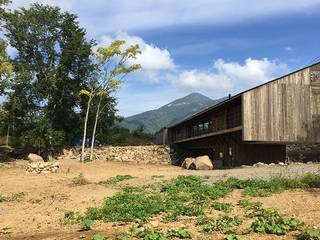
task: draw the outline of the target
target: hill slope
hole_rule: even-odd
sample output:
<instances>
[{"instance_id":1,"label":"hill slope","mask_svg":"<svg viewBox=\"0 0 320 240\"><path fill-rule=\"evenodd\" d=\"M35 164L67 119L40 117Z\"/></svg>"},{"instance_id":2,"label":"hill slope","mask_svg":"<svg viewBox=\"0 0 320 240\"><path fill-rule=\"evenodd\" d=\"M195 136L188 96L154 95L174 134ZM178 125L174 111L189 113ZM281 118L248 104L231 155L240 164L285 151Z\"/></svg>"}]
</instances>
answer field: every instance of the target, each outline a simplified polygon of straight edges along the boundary
<instances>
[{"instance_id":1,"label":"hill slope","mask_svg":"<svg viewBox=\"0 0 320 240\"><path fill-rule=\"evenodd\" d=\"M213 105L223 100L224 99L213 100L201 94L197 93L192 93L184 97L176 100L157 109L145 112L125 118L123 122L120 123L120 126L130 129L131 131L136 129L140 126L144 126L144 132L149 133L154 133L164 127L180 121L185 118L189 116Z\"/></svg>"}]
</instances>

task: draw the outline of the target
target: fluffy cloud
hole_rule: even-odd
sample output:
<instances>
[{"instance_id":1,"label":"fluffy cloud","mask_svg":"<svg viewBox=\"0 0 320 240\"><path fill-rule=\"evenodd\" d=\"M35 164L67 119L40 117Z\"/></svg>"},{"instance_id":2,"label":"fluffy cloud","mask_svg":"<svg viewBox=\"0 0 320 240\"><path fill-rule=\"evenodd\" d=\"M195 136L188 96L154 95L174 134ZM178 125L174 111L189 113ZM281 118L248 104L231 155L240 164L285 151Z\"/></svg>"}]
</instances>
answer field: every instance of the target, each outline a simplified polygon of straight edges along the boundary
<instances>
[{"instance_id":1,"label":"fluffy cloud","mask_svg":"<svg viewBox=\"0 0 320 240\"><path fill-rule=\"evenodd\" d=\"M146 71L169 70L171 70L175 68L174 62L168 50L166 49L162 49L152 44L148 44L141 38L137 36L132 36L125 33L119 33L112 37L106 36L101 37L101 40L98 45L103 46L110 44L113 40L117 39L121 39L126 41L126 46L137 44L139 45L141 52L136 59L130 59L131 63L141 64L142 68Z\"/></svg>"},{"instance_id":2,"label":"fluffy cloud","mask_svg":"<svg viewBox=\"0 0 320 240\"><path fill-rule=\"evenodd\" d=\"M215 61L210 72L203 72L196 70L180 72L176 78L172 80L173 84L179 86L197 90L217 90L226 89L235 91L240 89L243 90L244 88L251 87L264 82L282 74L288 71L288 66L285 64L275 60L271 61L266 58L259 60L257 59L247 58L243 64L236 62L226 62L221 59Z\"/></svg>"}]
</instances>

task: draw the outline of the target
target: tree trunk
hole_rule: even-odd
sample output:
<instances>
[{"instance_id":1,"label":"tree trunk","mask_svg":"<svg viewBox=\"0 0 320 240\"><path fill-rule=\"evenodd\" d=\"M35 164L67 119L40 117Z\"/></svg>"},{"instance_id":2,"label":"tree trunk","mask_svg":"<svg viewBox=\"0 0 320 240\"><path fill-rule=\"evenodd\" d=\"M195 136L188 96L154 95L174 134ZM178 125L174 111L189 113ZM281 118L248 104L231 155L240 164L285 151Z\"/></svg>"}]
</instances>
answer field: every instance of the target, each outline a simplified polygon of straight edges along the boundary
<instances>
[{"instance_id":1,"label":"tree trunk","mask_svg":"<svg viewBox=\"0 0 320 240\"><path fill-rule=\"evenodd\" d=\"M9 137L10 125L8 125L7 133L6 140L6 146L9 146Z\"/></svg>"},{"instance_id":2,"label":"tree trunk","mask_svg":"<svg viewBox=\"0 0 320 240\"><path fill-rule=\"evenodd\" d=\"M87 126L89 113L92 97L91 94L89 97L88 104L86 112L85 120L84 125L83 136L82 145L82 149L80 162L84 162L85 149L86 139Z\"/></svg>"},{"instance_id":3,"label":"tree trunk","mask_svg":"<svg viewBox=\"0 0 320 240\"><path fill-rule=\"evenodd\" d=\"M94 149L95 137L97 125L99 117L100 111L100 107L102 99L102 96L100 96L99 102L97 108L95 119L94 127L91 141L90 158L91 162L93 159L93 153Z\"/></svg>"}]
</instances>

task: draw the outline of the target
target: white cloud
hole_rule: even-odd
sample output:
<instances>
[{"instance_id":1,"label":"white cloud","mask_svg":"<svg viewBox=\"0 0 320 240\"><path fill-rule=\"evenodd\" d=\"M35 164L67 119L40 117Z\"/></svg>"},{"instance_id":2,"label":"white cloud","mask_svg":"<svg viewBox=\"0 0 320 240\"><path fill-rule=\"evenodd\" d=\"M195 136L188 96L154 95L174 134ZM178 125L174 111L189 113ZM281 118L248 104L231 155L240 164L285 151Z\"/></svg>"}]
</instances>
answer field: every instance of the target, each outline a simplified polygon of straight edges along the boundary
<instances>
[{"instance_id":1,"label":"white cloud","mask_svg":"<svg viewBox=\"0 0 320 240\"><path fill-rule=\"evenodd\" d=\"M184 71L179 74L176 79L173 79L173 84L177 86L183 86L183 87L197 90L200 89L213 89L211 90L218 89L228 89L232 87L230 80L227 76L220 74L201 72L197 70L192 70L190 71Z\"/></svg>"},{"instance_id":2,"label":"white cloud","mask_svg":"<svg viewBox=\"0 0 320 240\"><path fill-rule=\"evenodd\" d=\"M200 24L204 23L214 25L218 25L243 22L253 19L275 15L292 14L308 14L311 12L316 12L320 5L320 0L307 0L303 1L299 0L280 0L276 1L264 0L257 1L247 0L200 0L196 1L192 0L161 0L157 1L143 0L109 0L107 1L99 0L15 0L13 6L25 6L36 1L53 5L57 5L63 8L79 15L80 20L93 36L100 35L107 32L124 31L158 28L176 25L191 24Z\"/></svg>"},{"instance_id":3,"label":"white cloud","mask_svg":"<svg viewBox=\"0 0 320 240\"><path fill-rule=\"evenodd\" d=\"M162 49L152 44L146 43L141 37L135 36L131 36L126 33L117 33L114 37L108 36L102 36L100 41L98 45L101 46L105 46L109 44L116 39L121 39L126 41L126 46L137 44L139 45L141 52L136 59L131 59L129 63L134 63L141 64L143 70L148 71L167 70L171 70L175 68L174 62L168 50L166 49Z\"/></svg>"},{"instance_id":4,"label":"white cloud","mask_svg":"<svg viewBox=\"0 0 320 240\"><path fill-rule=\"evenodd\" d=\"M242 90L246 88L255 86L256 85L272 79L289 71L287 65L276 60L271 61L266 58L259 60L257 59L247 58L243 64L236 62L226 62L221 59L215 61L210 72L203 72L196 70L181 72L173 81L174 85L185 87L196 90L217 90L226 89L236 91L241 89Z\"/></svg>"},{"instance_id":5,"label":"white cloud","mask_svg":"<svg viewBox=\"0 0 320 240\"><path fill-rule=\"evenodd\" d=\"M289 46L287 46L286 48L285 46L285 51L293 51L293 48Z\"/></svg>"}]
</instances>

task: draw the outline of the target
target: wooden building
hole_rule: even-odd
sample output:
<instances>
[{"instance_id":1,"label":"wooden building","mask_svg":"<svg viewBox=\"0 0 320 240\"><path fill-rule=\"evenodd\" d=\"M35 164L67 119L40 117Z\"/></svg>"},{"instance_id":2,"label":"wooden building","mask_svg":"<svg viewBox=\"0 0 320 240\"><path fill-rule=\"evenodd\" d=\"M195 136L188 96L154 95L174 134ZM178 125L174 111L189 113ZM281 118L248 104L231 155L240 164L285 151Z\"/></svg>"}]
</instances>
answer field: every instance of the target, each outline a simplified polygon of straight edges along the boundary
<instances>
[{"instance_id":1,"label":"wooden building","mask_svg":"<svg viewBox=\"0 0 320 240\"><path fill-rule=\"evenodd\" d=\"M162 143L160 139L164 139L171 145L186 149L203 149L210 150L212 159L221 159L224 166L233 166L263 162L267 163L285 161L286 153L286 143L320 143L320 62L299 70L256 87L231 97L220 103L211 107L159 132L158 142Z\"/></svg>"}]
</instances>

